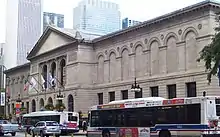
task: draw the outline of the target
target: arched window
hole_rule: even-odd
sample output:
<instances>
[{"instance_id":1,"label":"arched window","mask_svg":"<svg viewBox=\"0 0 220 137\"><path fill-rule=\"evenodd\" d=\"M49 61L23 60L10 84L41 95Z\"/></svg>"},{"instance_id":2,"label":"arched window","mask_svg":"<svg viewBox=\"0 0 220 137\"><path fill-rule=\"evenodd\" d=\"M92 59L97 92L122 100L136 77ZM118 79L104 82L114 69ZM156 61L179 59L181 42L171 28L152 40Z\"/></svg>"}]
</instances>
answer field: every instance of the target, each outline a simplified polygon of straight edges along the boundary
<instances>
[{"instance_id":1,"label":"arched window","mask_svg":"<svg viewBox=\"0 0 220 137\"><path fill-rule=\"evenodd\" d=\"M51 65L51 74L52 78L50 82L50 85L53 87L57 86L56 85L55 81L56 73L56 64L54 61Z\"/></svg>"},{"instance_id":2,"label":"arched window","mask_svg":"<svg viewBox=\"0 0 220 137\"><path fill-rule=\"evenodd\" d=\"M51 65L51 74L53 78L56 76L56 63L54 61Z\"/></svg>"},{"instance_id":3,"label":"arched window","mask_svg":"<svg viewBox=\"0 0 220 137\"><path fill-rule=\"evenodd\" d=\"M32 103L32 112L35 112L36 110L36 102L33 98Z\"/></svg>"},{"instance_id":4,"label":"arched window","mask_svg":"<svg viewBox=\"0 0 220 137\"><path fill-rule=\"evenodd\" d=\"M47 82L48 84L47 79L47 65L44 65L43 67L42 74L45 81L44 83L44 87L46 90L47 86Z\"/></svg>"},{"instance_id":5,"label":"arched window","mask_svg":"<svg viewBox=\"0 0 220 137\"><path fill-rule=\"evenodd\" d=\"M66 66L66 62L65 59L62 59L60 63L60 75L61 73L60 78L60 82L61 86L64 86L65 84L66 71L65 66Z\"/></svg>"},{"instance_id":6,"label":"arched window","mask_svg":"<svg viewBox=\"0 0 220 137\"><path fill-rule=\"evenodd\" d=\"M68 111L73 112L74 110L74 100L72 95L69 95L68 98Z\"/></svg>"},{"instance_id":7,"label":"arched window","mask_svg":"<svg viewBox=\"0 0 220 137\"><path fill-rule=\"evenodd\" d=\"M48 104L53 104L53 101L51 97L49 97L48 100Z\"/></svg>"},{"instance_id":8,"label":"arched window","mask_svg":"<svg viewBox=\"0 0 220 137\"><path fill-rule=\"evenodd\" d=\"M44 107L44 100L41 98L39 103L40 107L40 109Z\"/></svg>"}]
</instances>

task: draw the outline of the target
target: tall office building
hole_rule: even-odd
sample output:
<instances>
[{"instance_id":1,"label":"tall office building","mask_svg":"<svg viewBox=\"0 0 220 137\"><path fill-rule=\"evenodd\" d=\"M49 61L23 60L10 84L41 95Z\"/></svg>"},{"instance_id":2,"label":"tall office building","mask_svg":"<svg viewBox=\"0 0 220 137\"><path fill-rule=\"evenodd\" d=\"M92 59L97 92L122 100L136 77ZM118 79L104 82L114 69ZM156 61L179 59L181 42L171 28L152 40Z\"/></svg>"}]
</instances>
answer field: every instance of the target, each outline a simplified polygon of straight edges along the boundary
<instances>
[{"instance_id":1,"label":"tall office building","mask_svg":"<svg viewBox=\"0 0 220 137\"><path fill-rule=\"evenodd\" d=\"M48 25L53 25L60 28L64 28L64 15L60 14L45 12L43 14L43 30L45 30Z\"/></svg>"},{"instance_id":2,"label":"tall office building","mask_svg":"<svg viewBox=\"0 0 220 137\"><path fill-rule=\"evenodd\" d=\"M115 31L120 30L121 26L120 20L120 16L119 5L115 3L107 1L101 0L82 0L74 10L73 19L73 28L81 30L85 30L91 32L99 34L105 34L110 33Z\"/></svg>"},{"instance_id":3,"label":"tall office building","mask_svg":"<svg viewBox=\"0 0 220 137\"><path fill-rule=\"evenodd\" d=\"M125 29L131 26L132 26L142 23L140 21L132 20L128 18L124 18L122 21L122 29Z\"/></svg>"},{"instance_id":4,"label":"tall office building","mask_svg":"<svg viewBox=\"0 0 220 137\"><path fill-rule=\"evenodd\" d=\"M6 22L6 45L4 51L5 51L4 62L4 63L7 68L11 68L15 66L23 64L27 62L26 58L27 54L32 48L41 35L42 29L42 0L7 0Z\"/></svg>"}]
</instances>

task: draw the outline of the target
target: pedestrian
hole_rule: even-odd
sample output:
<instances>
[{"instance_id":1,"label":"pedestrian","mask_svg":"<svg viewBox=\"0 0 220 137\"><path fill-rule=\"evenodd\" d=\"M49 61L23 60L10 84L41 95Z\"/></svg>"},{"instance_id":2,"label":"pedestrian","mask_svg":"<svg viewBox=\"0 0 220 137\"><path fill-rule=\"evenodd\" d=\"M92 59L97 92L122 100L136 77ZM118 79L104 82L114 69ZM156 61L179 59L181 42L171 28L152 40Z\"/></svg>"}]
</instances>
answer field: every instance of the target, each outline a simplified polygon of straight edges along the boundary
<instances>
[{"instance_id":1,"label":"pedestrian","mask_svg":"<svg viewBox=\"0 0 220 137\"><path fill-rule=\"evenodd\" d=\"M82 125L83 127L83 132L85 132L87 128L87 124L86 121L83 121Z\"/></svg>"}]
</instances>

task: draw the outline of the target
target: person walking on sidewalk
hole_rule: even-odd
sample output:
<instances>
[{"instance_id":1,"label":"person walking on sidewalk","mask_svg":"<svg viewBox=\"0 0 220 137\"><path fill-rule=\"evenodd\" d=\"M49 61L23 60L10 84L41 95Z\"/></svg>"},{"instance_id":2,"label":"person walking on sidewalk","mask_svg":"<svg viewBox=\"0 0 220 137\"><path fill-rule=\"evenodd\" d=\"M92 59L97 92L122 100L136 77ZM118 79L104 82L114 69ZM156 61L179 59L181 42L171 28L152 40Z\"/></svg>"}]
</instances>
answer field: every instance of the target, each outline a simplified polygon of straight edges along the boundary
<instances>
[{"instance_id":1,"label":"person walking on sidewalk","mask_svg":"<svg viewBox=\"0 0 220 137\"><path fill-rule=\"evenodd\" d=\"M82 123L83 128L83 132L85 132L87 129L87 125L86 121L83 121L83 125Z\"/></svg>"}]
</instances>

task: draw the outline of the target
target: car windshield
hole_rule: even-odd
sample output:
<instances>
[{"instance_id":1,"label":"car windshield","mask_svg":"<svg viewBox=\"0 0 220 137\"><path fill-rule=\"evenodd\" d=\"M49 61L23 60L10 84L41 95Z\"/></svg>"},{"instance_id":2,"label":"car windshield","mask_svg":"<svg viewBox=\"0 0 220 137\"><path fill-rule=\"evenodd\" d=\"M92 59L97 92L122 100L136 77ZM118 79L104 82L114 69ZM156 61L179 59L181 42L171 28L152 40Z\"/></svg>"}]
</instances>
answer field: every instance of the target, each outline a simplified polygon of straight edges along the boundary
<instances>
[{"instance_id":1,"label":"car windshield","mask_svg":"<svg viewBox=\"0 0 220 137\"><path fill-rule=\"evenodd\" d=\"M58 123L56 122L46 122L46 126L58 126Z\"/></svg>"},{"instance_id":2,"label":"car windshield","mask_svg":"<svg viewBox=\"0 0 220 137\"><path fill-rule=\"evenodd\" d=\"M9 124L9 122L5 120L1 120L0 123L1 124Z\"/></svg>"}]
</instances>

